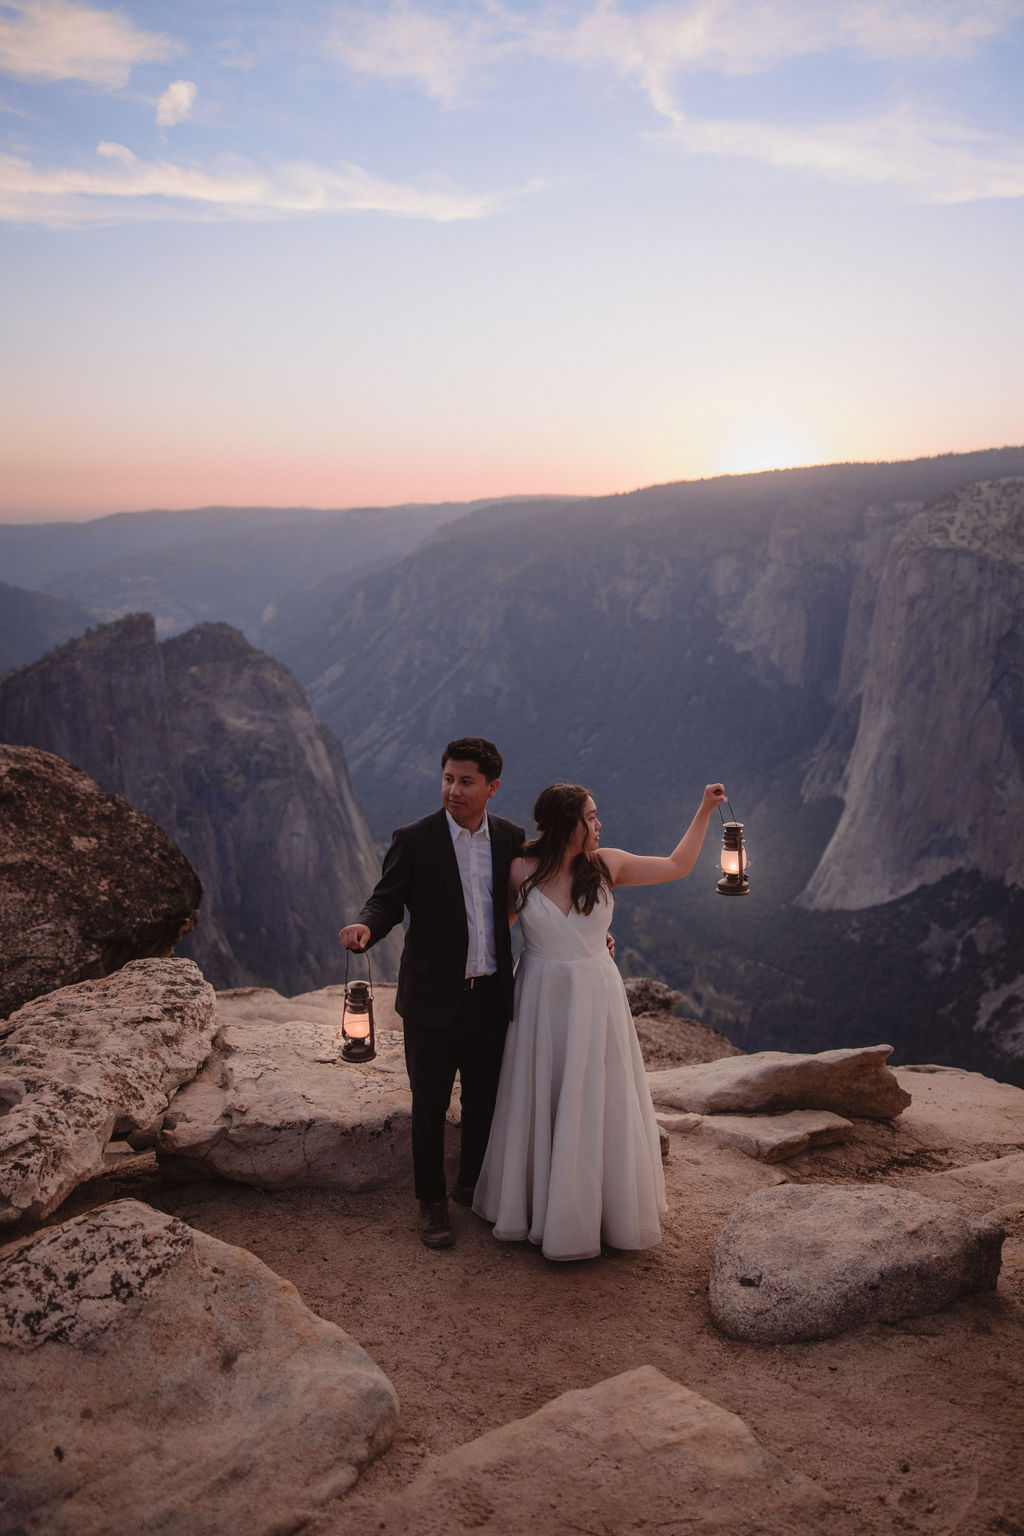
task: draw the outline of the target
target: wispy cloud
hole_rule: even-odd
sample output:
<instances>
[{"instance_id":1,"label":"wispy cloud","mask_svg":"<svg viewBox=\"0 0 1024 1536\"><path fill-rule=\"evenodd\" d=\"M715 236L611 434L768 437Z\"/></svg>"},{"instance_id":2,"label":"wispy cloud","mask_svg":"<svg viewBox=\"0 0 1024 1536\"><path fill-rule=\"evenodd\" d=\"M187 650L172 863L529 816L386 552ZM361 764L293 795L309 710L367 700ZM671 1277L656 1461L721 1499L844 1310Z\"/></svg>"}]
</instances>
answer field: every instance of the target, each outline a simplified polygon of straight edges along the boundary
<instances>
[{"instance_id":1,"label":"wispy cloud","mask_svg":"<svg viewBox=\"0 0 1024 1536\"><path fill-rule=\"evenodd\" d=\"M104 88L125 86L135 65L170 58L182 50L169 36L142 31L120 12L96 9L67 0L5 0L0 6L0 71L20 78L46 80L79 79Z\"/></svg>"},{"instance_id":2,"label":"wispy cloud","mask_svg":"<svg viewBox=\"0 0 1024 1536\"><path fill-rule=\"evenodd\" d=\"M463 4L423 5L411 0L393 0L385 7L348 0L337 8L327 48L348 69L367 76L411 80L432 96L450 99L503 59L518 54L606 67L644 83L659 110L666 79L680 71L704 70L728 74L761 73L783 62L817 54L846 51L877 60L956 58L990 39L1021 14L1020 0L791 0L662 0L646 6L624 6L617 0L600 0L572 11L558 4L521 12L496 0L463 0Z\"/></svg>"},{"instance_id":3,"label":"wispy cloud","mask_svg":"<svg viewBox=\"0 0 1024 1536\"><path fill-rule=\"evenodd\" d=\"M625 10L614 0L601 0L561 34L548 30L546 46L582 62L602 63L645 83L659 109L666 78L679 72L700 70L732 75L765 72L786 61L829 53L846 52L876 60L927 60L960 56L991 38L1022 13L1019 0L833 0L690 0Z\"/></svg>"},{"instance_id":4,"label":"wispy cloud","mask_svg":"<svg viewBox=\"0 0 1024 1536\"><path fill-rule=\"evenodd\" d=\"M1024 145L1004 142L969 126L897 109L849 123L824 123L809 129L785 127L768 122L690 120L678 113L670 138L687 153L746 158L780 168L794 168L822 174L837 182L900 186L926 202L949 203L1024 196Z\"/></svg>"},{"instance_id":5,"label":"wispy cloud","mask_svg":"<svg viewBox=\"0 0 1024 1536\"><path fill-rule=\"evenodd\" d=\"M244 220L330 213L376 213L437 222L485 218L517 195L475 195L440 187L419 187L386 181L349 162L330 167L295 160L268 171L248 162L230 158L209 171L172 162L139 160L127 147L104 140L96 150L109 167L38 169L24 158L0 154L0 220L12 223L40 223L56 227L158 218Z\"/></svg>"},{"instance_id":6,"label":"wispy cloud","mask_svg":"<svg viewBox=\"0 0 1024 1536\"><path fill-rule=\"evenodd\" d=\"M800 168L840 181L898 185L929 201L1020 196L1024 146L915 108L908 94L903 105L803 127L789 126L784 103L776 120L696 117L688 107L688 89L697 76L765 75L791 61L844 54L876 63L926 67L980 49L1024 13L1021 0L661 0L646 6L626 6L618 0L597 0L573 11L554 5L523 13L493 0L432 8L406 0L394 0L384 9L348 3L341 7L330 50L347 69L365 76L406 81L446 103L476 89L504 60L520 55L613 74L643 90L655 112L670 125L667 136L681 152L748 158L781 167Z\"/></svg>"},{"instance_id":7,"label":"wispy cloud","mask_svg":"<svg viewBox=\"0 0 1024 1536\"><path fill-rule=\"evenodd\" d=\"M187 80L178 80L171 83L160 97L157 107L156 122L161 127L173 126L187 119L191 112L199 88L195 83Z\"/></svg>"},{"instance_id":8,"label":"wispy cloud","mask_svg":"<svg viewBox=\"0 0 1024 1536\"><path fill-rule=\"evenodd\" d=\"M496 4L473 4L430 10L409 0L392 0L386 8L348 3L338 6L327 44L328 52L353 73L380 79L409 80L432 97L448 103L462 94L484 72L512 53L531 50L531 22Z\"/></svg>"}]
</instances>

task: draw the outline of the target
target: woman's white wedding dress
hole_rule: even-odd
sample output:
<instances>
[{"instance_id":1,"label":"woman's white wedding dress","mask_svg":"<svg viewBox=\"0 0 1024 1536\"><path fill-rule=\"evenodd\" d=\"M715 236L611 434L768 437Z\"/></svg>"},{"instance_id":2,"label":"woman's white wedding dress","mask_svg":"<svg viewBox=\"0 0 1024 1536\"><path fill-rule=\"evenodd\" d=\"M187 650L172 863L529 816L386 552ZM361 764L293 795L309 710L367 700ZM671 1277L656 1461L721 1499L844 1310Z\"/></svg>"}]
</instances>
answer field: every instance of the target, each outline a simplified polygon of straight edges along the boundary
<instances>
[{"instance_id":1,"label":"woman's white wedding dress","mask_svg":"<svg viewBox=\"0 0 1024 1536\"><path fill-rule=\"evenodd\" d=\"M520 914L525 946L516 971L514 1016L507 1038L492 1129L473 1204L475 1212L493 1224L496 1239L532 1241L549 1259L572 1260L598 1256L602 1241L617 1249L643 1249L660 1242L659 1212L666 1210L659 1135L638 1041L622 982L605 944L613 906L607 892L588 916L573 910L566 916L542 891L532 889Z\"/></svg>"}]
</instances>

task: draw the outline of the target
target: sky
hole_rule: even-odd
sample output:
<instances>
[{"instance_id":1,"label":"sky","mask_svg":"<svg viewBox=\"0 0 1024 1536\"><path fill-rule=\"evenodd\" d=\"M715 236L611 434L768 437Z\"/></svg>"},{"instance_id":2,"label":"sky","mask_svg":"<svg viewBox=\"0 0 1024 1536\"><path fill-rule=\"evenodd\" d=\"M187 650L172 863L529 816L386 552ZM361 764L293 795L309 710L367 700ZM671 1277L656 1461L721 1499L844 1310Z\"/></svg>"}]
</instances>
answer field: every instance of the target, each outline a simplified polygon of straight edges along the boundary
<instances>
[{"instance_id":1,"label":"sky","mask_svg":"<svg viewBox=\"0 0 1024 1536\"><path fill-rule=\"evenodd\" d=\"M658 483L812 463L901 459L1024 443L1024 0L382 0L177 0L88 5L69 0L0 0L0 519L81 518L117 511L219 504L336 507L528 494L604 494Z\"/></svg>"}]
</instances>

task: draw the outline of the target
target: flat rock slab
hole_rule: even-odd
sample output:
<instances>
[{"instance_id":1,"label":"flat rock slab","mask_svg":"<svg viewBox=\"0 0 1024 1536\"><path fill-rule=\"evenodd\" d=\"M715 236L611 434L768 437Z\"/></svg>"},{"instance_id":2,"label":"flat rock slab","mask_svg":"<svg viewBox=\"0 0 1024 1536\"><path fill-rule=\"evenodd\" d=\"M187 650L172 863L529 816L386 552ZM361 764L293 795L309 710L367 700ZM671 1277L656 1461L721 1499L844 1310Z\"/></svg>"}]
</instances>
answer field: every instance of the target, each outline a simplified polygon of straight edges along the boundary
<instances>
[{"instance_id":1,"label":"flat rock slab","mask_svg":"<svg viewBox=\"0 0 1024 1536\"><path fill-rule=\"evenodd\" d=\"M341 1061L341 987L290 1000L259 990L220 994L217 1003L218 1029L212 1054L199 1076L176 1095L156 1136L159 1160L174 1158L227 1178L269 1190L313 1186L352 1191L378 1188L408 1175L411 1103L401 1036L394 1031L393 989L375 988L376 1059L358 1066Z\"/></svg>"},{"instance_id":2,"label":"flat rock slab","mask_svg":"<svg viewBox=\"0 0 1024 1536\"><path fill-rule=\"evenodd\" d=\"M512 1422L446 1454L420 1472L400 1495L355 1509L346 1504L343 1520L325 1529L325 1536L448 1536L484 1530L497 1536L519 1536L528 1531L594 1532L662 1531L716 1536L806 1536L809 1531L828 1529L837 1536L856 1530L851 1518L818 1486L765 1451L742 1420L647 1365L584 1389L566 1392L525 1419Z\"/></svg>"},{"instance_id":3,"label":"flat rock slab","mask_svg":"<svg viewBox=\"0 0 1024 1536\"><path fill-rule=\"evenodd\" d=\"M726 1222L712 1250L710 1290L711 1313L718 1327L734 1338L763 1342L783 1342L831 1337L868 1322L890 1322L941 1310L965 1295L996 1288L1005 1231L998 1221L961 1210L958 1206L883 1186L823 1186L785 1185L751 1195Z\"/></svg>"},{"instance_id":4,"label":"flat rock slab","mask_svg":"<svg viewBox=\"0 0 1024 1536\"><path fill-rule=\"evenodd\" d=\"M978 1160L1018 1151L1024 1142L1024 1089L965 1069L919 1064L893 1069L901 1086L913 1096L913 1102L899 1121L900 1134L909 1133L921 1148L941 1150L952 1145L978 1147Z\"/></svg>"},{"instance_id":5,"label":"flat rock slab","mask_svg":"<svg viewBox=\"0 0 1024 1536\"><path fill-rule=\"evenodd\" d=\"M0 1458L0 1529L58 1536L220 1536L237 1532L252 1536L296 1530L322 1502L348 1490L367 1463L391 1443L397 1412L395 1393L381 1371L345 1332L308 1311L295 1289L248 1253L206 1236L135 1201L118 1201L0 1251L0 1386L6 1410Z\"/></svg>"},{"instance_id":6,"label":"flat rock slab","mask_svg":"<svg viewBox=\"0 0 1024 1536\"><path fill-rule=\"evenodd\" d=\"M1003 1208L1024 1206L1024 1152L922 1176L915 1184L915 1191L930 1198L952 1201L971 1211L980 1212L995 1211Z\"/></svg>"},{"instance_id":7,"label":"flat rock slab","mask_svg":"<svg viewBox=\"0 0 1024 1536\"><path fill-rule=\"evenodd\" d=\"M0 1100L11 1106L0 1118L0 1224L45 1218L79 1184L104 1170L104 1150L114 1135L122 1137L152 1124L181 1084L192 1078L209 1053L214 1029L215 994L192 961L173 959L135 960L108 977L62 988L24 1006L0 1030Z\"/></svg>"},{"instance_id":8,"label":"flat rock slab","mask_svg":"<svg viewBox=\"0 0 1024 1536\"><path fill-rule=\"evenodd\" d=\"M730 1146L764 1162L781 1161L818 1147L848 1140L854 1129L852 1122L827 1111L806 1110L774 1115L710 1115L701 1117L698 1134L724 1146Z\"/></svg>"},{"instance_id":9,"label":"flat rock slab","mask_svg":"<svg viewBox=\"0 0 1024 1536\"><path fill-rule=\"evenodd\" d=\"M886 1065L892 1046L881 1045L855 1049L838 1049L815 1054L764 1052L650 1073L648 1077L656 1107L705 1114L737 1112L783 1112L802 1109L828 1110L839 1116L888 1120L898 1116L912 1100Z\"/></svg>"}]
</instances>

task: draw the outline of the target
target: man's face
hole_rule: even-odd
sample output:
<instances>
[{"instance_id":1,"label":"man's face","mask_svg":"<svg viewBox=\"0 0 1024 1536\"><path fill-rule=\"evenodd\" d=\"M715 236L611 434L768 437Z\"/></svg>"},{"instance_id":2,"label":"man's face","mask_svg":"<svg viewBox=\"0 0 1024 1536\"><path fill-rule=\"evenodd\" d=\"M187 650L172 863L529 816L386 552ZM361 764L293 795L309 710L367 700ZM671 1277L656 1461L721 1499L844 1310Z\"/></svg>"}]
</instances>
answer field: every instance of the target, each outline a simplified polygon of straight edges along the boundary
<instances>
[{"instance_id":1,"label":"man's face","mask_svg":"<svg viewBox=\"0 0 1024 1536\"><path fill-rule=\"evenodd\" d=\"M441 796L442 804L459 826L475 833L480 827L487 802L496 792L501 782L497 779L488 782L475 761L448 759L443 767Z\"/></svg>"}]
</instances>

